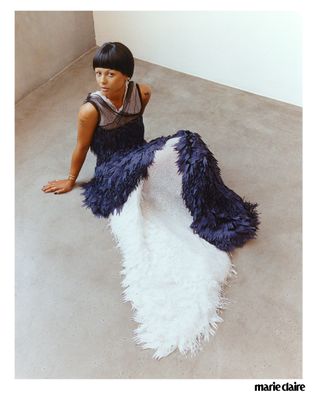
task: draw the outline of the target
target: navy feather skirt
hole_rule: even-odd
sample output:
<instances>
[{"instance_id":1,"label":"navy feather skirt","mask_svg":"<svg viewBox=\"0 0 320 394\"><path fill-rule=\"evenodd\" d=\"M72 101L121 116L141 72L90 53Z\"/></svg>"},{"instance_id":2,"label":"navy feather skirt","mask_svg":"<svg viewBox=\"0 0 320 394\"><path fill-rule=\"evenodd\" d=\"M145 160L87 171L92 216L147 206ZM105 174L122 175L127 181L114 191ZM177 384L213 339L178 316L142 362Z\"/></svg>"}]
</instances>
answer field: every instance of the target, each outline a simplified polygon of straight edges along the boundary
<instances>
[{"instance_id":1,"label":"navy feather skirt","mask_svg":"<svg viewBox=\"0 0 320 394\"><path fill-rule=\"evenodd\" d=\"M147 142L142 138L133 138L133 142L119 148L113 134L109 132L108 142L102 141L106 134L106 130L96 133L91 149L98 156L94 176L90 181L82 186L83 206L91 209L95 216L108 218L110 214L120 214L123 207L132 191L136 189L141 181L148 179L148 168L152 165L156 151L162 149L168 139L178 137L178 141L174 146L178 159L176 163L178 173L182 175L182 187L181 196L193 219L190 226L194 233L223 251L229 252L238 247L242 247L248 240L256 238L259 224L258 204L246 201L226 186L222 180L217 161L198 133L187 130L179 130L174 135L163 136ZM119 142L127 138L128 134L125 130L116 134ZM98 149L104 144L105 148L101 154Z\"/></svg>"}]
</instances>

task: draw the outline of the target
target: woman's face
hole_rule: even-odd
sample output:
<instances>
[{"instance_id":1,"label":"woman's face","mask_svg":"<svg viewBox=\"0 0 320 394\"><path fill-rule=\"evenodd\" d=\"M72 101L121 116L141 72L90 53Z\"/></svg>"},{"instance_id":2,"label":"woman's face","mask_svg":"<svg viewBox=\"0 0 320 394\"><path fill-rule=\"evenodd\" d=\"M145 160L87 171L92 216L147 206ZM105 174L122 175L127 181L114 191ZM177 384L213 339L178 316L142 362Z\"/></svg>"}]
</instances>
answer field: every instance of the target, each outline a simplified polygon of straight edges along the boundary
<instances>
[{"instance_id":1,"label":"woman's face","mask_svg":"<svg viewBox=\"0 0 320 394\"><path fill-rule=\"evenodd\" d=\"M109 98L112 97L116 97L121 96L125 88L125 84L128 78L126 75L119 71L111 69L96 67L95 70L96 80L101 90L102 94Z\"/></svg>"}]
</instances>

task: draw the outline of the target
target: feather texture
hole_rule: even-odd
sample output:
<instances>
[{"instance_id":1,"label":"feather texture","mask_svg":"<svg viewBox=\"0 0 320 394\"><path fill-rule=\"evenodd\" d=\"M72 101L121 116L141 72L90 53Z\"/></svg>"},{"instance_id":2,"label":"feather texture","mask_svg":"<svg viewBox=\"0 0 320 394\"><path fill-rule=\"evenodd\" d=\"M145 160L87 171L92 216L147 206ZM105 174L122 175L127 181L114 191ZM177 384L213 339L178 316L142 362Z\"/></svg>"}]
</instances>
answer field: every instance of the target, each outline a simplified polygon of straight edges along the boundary
<instances>
[{"instance_id":1,"label":"feather texture","mask_svg":"<svg viewBox=\"0 0 320 394\"><path fill-rule=\"evenodd\" d=\"M183 174L183 187L182 196L186 205L193 217L193 221L191 227L197 234L210 243L225 251L232 251L234 248L243 246L249 239L256 238L258 227L260 223L257 210L258 203L253 204L244 200L240 196L230 189L223 183L217 161L198 133L185 130L176 132L176 136L182 136L175 147L179 155L177 163L179 172Z\"/></svg>"},{"instance_id":2,"label":"feather texture","mask_svg":"<svg viewBox=\"0 0 320 394\"><path fill-rule=\"evenodd\" d=\"M156 150L154 161L149 170L150 175L148 179L141 180L136 189L131 193L120 214L110 215L110 227L122 255L122 271L123 301L132 303L133 318L139 326L134 330L134 341L144 349L154 350L153 358L160 359L177 350L186 356L195 356L203 347L203 342L209 340L210 335L214 335L222 318L219 311L225 308L228 301L222 295L222 285L232 277L232 266L228 254L220 250L193 233L190 227L192 217L181 198L182 176L176 171L175 162L177 155L172 146L173 139L169 139L162 150Z\"/></svg>"},{"instance_id":3,"label":"feather texture","mask_svg":"<svg viewBox=\"0 0 320 394\"><path fill-rule=\"evenodd\" d=\"M95 216L106 218L111 231L122 254L123 301L132 303L133 318L138 325L134 332L134 341L145 349L154 349L154 359L161 359L177 349L183 354L195 355L202 347L202 343L215 333L221 318L219 311L225 308L229 301L223 295L223 286L236 273L227 252L244 245L246 241L256 237L259 223L257 205L244 200L223 183L217 161L198 133L187 130L180 130L171 135L158 137L148 142L144 140L143 118L139 116L120 127L110 130L97 126L90 150L98 157L93 178L82 186L83 206L91 209Z\"/></svg>"},{"instance_id":4,"label":"feather texture","mask_svg":"<svg viewBox=\"0 0 320 394\"><path fill-rule=\"evenodd\" d=\"M198 133L185 130L180 130L172 135L159 137L149 142L141 142L126 149L121 148L117 149L116 137L109 132L105 132L105 136L110 136L108 143L104 142L96 145L108 147L108 149L104 148L105 159L98 162L93 179L83 186L83 206L90 208L97 217L107 217L116 210L119 214L131 192L135 189L141 180L148 178L148 168L152 165L156 151L162 149L168 139L180 137L174 148L178 151L177 169L182 175L182 182L183 186L181 195L193 218L191 227L199 236L222 250L230 252L235 248L243 246L248 240L255 238L260 224L257 209L258 203L253 204L243 199L223 183L217 161Z\"/></svg>"}]
</instances>

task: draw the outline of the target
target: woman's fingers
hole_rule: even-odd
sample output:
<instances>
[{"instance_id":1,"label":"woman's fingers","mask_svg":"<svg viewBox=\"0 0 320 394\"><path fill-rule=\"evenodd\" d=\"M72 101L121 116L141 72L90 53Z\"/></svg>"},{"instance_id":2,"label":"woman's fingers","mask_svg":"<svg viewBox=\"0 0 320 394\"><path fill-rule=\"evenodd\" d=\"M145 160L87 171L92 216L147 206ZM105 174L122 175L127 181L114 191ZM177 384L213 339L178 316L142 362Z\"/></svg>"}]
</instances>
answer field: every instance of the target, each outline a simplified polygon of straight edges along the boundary
<instances>
[{"instance_id":1,"label":"woman's fingers","mask_svg":"<svg viewBox=\"0 0 320 394\"><path fill-rule=\"evenodd\" d=\"M66 192L64 191L66 190L55 187L50 187L46 189L43 189L43 191L47 193L50 192L54 192L56 194L60 194Z\"/></svg>"},{"instance_id":2,"label":"woman's fingers","mask_svg":"<svg viewBox=\"0 0 320 394\"><path fill-rule=\"evenodd\" d=\"M55 194L61 194L66 192L66 190L62 188L63 189L60 189L56 191L55 190Z\"/></svg>"},{"instance_id":3,"label":"woman's fingers","mask_svg":"<svg viewBox=\"0 0 320 394\"><path fill-rule=\"evenodd\" d=\"M48 181L47 185L45 185L42 187L42 191L46 193L54 192L55 194L59 194L67 192L68 190L65 189L65 184L66 180L54 180L52 181Z\"/></svg>"},{"instance_id":4,"label":"woman's fingers","mask_svg":"<svg viewBox=\"0 0 320 394\"><path fill-rule=\"evenodd\" d=\"M43 187L42 190L46 192L55 191L58 189L56 186L50 186L48 187Z\"/></svg>"},{"instance_id":5,"label":"woman's fingers","mask_svg":"<svg viewBox=\"0 0 320 394\"><path fill-rule=\"evenodd\" d=\"M53 183L57 181L48 181L48 184L44 186L43 186L42 190L48 189L53 187L57 187L57 185Z\"/></svg>"}]
</instances>

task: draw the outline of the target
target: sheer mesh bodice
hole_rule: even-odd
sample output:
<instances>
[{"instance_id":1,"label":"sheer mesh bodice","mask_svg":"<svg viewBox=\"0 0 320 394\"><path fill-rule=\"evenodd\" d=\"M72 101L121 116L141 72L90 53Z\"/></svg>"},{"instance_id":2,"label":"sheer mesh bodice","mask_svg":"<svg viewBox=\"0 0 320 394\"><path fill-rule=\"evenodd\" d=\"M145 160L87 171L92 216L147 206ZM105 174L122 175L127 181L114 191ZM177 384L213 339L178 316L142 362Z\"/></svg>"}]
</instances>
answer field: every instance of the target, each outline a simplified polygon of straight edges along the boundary
<instances>
[{"instance_id":1,"label":"sheer mesh bodice","mask_svg":"<svg viewBox=\"0 0 320 394\"><path fill-rule=\"evenodd\" d=\"M118 112L114 110L99 92L89 93L84 103L89 102L95 107L99 115L98 123L91 142L90 149L97 157L97 165L102 162L108 160L113 152L121 150L125 150L147 143L144 139L144 127L142 115L142 100L139 85L133 81L130 80L124 100L122 110Z\"/></svg>"}]
</instances>

